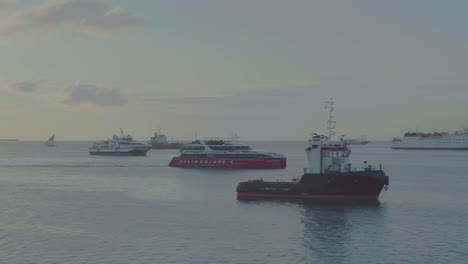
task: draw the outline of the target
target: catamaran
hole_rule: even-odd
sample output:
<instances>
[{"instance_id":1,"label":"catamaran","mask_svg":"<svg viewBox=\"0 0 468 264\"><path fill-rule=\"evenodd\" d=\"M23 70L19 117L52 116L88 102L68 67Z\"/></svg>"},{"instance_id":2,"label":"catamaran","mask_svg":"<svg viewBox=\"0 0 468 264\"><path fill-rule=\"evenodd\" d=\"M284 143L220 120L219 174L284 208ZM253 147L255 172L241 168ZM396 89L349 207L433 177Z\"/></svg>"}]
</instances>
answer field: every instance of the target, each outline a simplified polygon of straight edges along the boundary
<instances>
[{"instance_id":1,"label":"catamaran","mask_svg":"<svg viewBox=\"0 0 468 264\"><path fill-rule=\"evenodd\" d=\"M204 140L197 140L189 144L183 145L180 155L172 158L169 166L173 167L196 168L218 168L241 169L281 169L286 167L286 156L277 153L252 150L250 146L245 144L240 143L235 140L227 140L215 138Z\"/></svg>"}]
</instances>

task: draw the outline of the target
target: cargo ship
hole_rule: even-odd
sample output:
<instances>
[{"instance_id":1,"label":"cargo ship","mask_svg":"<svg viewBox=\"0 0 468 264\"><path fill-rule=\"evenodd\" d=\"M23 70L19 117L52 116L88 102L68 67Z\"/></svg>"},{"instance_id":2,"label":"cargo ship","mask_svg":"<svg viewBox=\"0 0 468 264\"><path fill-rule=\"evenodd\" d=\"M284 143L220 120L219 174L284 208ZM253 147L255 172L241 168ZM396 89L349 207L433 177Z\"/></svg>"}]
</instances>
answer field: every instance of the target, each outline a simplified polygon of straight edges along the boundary
<instances>
[{"instance_id":1,"label":"cargo ship","mask_svg":"<svg viewBox=\"0 0 468 264\"><path fill-rule=\"evenodd\" d=\"M236 141L211 138L207 140L197 140L189 144L182 145L181 154L171 159L169 166L175 167L194 168L213 168L236 169L280 169L286 167L286 157L277 153L252 150L250 146Z\"/></svg>"},{"instance_id":2,"label":"cargo ship","mask_svg":"<svg viewBox=\"0 0 468 264\"><path fill-rule=\"evenodd\" d=\"M362 138L346 139L345 138L345 142L348 144L346 145L366 145L370 142L369 141L365 139L367 138L364 136L360 137Z\"/></svg>"},{"instance_id":3,"label":"cargo ship","mask_svg":"<svg viewBox=\"0 0 468 264\"><path fill-rule=\"evenodd\" d=\"M364 167L359 169L353 169L348 161L351 151L343 137L336 141L332 140L332 135L334 135L335 121L332 120L333 100L330 100L327 105L330 110L330 118L328 122L328 127L329 131L328 136L313 134L309 141L306 150L308 165L300 179L294 179L288 182L274 181L264 181L263 179L251 180L239 183L236 189L237 199L274 199L297 200L327 199L342 200L377 200L383 188L388 190L389 178L385 173L380 166L376 168L364 162Z\"/></svg>"},{"instance_id":4,"label":"cargo ship","mask_svg":"<svg viewBox=\"0 0 468 264\"><path fill-rule=\"evenodd\" d=\"M182 143L177 141L175 143L174 141L170 142L167 139L166 135L161 133L159 129L157 133L154 133L154 135L149 142L152 147L152 149L180 149L183 145Z\"/></svg>"},{"instance_id":5,"label":"cargo ship","mask_svg":"<svg viewBox=\"0 0 468 264\"><path fill-rule=\"evenodd\" d=\"M465 129L464 131L460 131L452 133L442 132L425 133L417 132L409 132L405 133L403 139L399 138L393 138L391 147L394 149L410 149L433 150L468 150L468 130Z\"/></svg>"}]
</instances>

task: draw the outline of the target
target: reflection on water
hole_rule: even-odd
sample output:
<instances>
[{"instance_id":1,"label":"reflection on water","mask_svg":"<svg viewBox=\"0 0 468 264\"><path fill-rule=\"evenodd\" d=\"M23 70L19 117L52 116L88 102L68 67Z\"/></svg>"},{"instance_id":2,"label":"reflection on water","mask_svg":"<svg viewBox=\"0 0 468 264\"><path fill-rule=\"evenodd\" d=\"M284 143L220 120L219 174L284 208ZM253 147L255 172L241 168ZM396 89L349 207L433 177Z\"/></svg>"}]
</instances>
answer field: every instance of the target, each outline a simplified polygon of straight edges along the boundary
<instances>
[{"instance_id":1,"label":"reflection on water","mask_svg":"<svg viewBox=\"0 0 468 264\"><path fill-rule=\"evenodd\" d=\"M378 201L292 201L270 200L242 200L237 203L257 207L267 207L272 206L276 208L278 212L288 208L289 213L296 214L303 231L298 230L297 239L300 239L301 251L297 261L301 263L375 263L375 256L388 254L388 239L389 231L388 224L387 205ZM294 228L290 227L292 233Z\"/></svg>"},{"instance_id":2,"label":"reflection on water","mask_svg":"<svg viewBox=\"0 0 468 264\"><path fill-rule=\"evenodd\" d=\"M354 160L385 164L385 169L391 177L392 188L381 196L382 204L372 205L364 204L277 202L268 201L236 202L234 192L238 182L261 178L273 181L297 176L304 164L303 142L258 142L253 144L257 149L280 150L288 156L288 167L283 170L198 170L169 168L167 164L177 151L151 151L147 157L131 158L91 157L87 152L88 142L64 143L53 149L45 147L42 143L18 142L0 145L0 223L0 263L256 263L260 264L293 263L391 264L396 263L467 263L468 235L466 225L468 217L467 175L468 167L468 152L416 152L393 151L386 145L353 146Z\"/></svg>"},{"instance_id":3,"label":"reflection on water","mask_svg":"<svg viewBox=\"0 0 468 264\"><path fill-rule=\"evenodd\" d=\"M304 262L312 261L315 263L348 263L354 257L360 257L356 255L356 249L361 239L367 240L371 239L365 231L370 223L373 227L372 230L380 229L374 225L383 225L385 214L383 214L385 207L377 201L375 202L360 202L332 203L308 204L302 203L302 222L304 226L303 246L305 250L304 258Z\"/></svg>"}]
</instances>

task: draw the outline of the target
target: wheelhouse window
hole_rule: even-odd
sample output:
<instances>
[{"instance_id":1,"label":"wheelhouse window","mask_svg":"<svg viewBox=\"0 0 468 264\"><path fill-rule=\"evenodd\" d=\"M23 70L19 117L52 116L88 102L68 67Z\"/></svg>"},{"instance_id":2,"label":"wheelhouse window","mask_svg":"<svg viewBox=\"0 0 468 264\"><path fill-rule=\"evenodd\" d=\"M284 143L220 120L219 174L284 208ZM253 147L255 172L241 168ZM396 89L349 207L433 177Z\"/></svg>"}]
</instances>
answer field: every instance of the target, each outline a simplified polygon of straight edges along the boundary
<instances>
[{"instance_id":1,"label":"wheelhouse window","mask_svg":"<svg viewBox=\"0 0 468 264\"><path fill-rule=\"evenodd\" d=\"M185 153L181 154L181 157L187 157L202 158L206 158L207 156L207 154L203 154L191 153Z\"/></svg>"},{"instance_id":2,"label":"wheelhouse window","mask_svg":"<svg viewBox=\"0 0 468 264\"><path fill-rule=\"evenodd\" d=\"M206 149L202 146L185 146L181 149L184 150L203 150Z\"/></svg>"},{"instance_id":3,"label":"wheelhouse window","mask_svg":"<svg viewBox=\"0 0 468 264\"><path fill-rule=\"evenodd\" d=\"M248 146L208 146L213 150L229 151L238 150L250 150L250 147Z\"/></svg>"}]
</instances>

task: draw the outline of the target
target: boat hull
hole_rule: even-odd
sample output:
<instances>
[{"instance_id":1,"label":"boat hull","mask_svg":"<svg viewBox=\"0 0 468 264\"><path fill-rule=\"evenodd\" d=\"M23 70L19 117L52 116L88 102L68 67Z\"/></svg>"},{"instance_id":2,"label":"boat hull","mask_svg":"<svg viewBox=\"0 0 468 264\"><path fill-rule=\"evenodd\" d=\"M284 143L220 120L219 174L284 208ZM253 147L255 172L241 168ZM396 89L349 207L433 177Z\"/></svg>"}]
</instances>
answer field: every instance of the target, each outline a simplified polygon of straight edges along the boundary
<instances>
[{"instance_id":1,"label":"boat hull","mask_svg":"<svg viewBox=\"0 0 468 264\"><path fill-rule=\"evenodd\" d=\"M404 138L401 140L397 138L392 141L391 149L404 149L427 150L468 150L468 131L463 133L453 134L447 134L435 133L431 134L415 133L406 133Z\"/></svg>"},{"instance_id":2,"label":"boat hull","mask_svg":"<svg viewBox=\"0 0 468 264\"><path fill-rule=\"evenodd\" d=\"M365 195L367 194L359 195L324 195L302 194L266 194L244 193L237 193L237 199L242 200L265 200L269 199L274 200L378 200L378 195Z\"/></svg>"},{"instance_id":3,"label":"boat hull","mask_svg":"<svg viewBox=\"0 0 468 264\"><path fill-rule=\"evenodd\" d=\"M272 199L289 200L293 199L304 200L377 200L383 188L388 185L389 180L383 171L377 170L372 171L360 171L340 173L314 174L304 174L299 182L266 182L262 180L258 180L243 182L239 183L236 190L237 195L237 199Z\"/></svg>"},{"instance_id":4,"label":"boat hull","mask_svg":"<svg viewBox=\"0 0 468 264\"><path fill-rule=\"evenodd\" d=\"M90 151L88 152L92 155L101 156L146 156L148 150L131 150L133 151L122 152L113 152L95 151Z\"/></svg>"},{"instance_id":5,"label":"boat hull","mask_svg":"<svg viewBox=\"0 0 468 264\"><path fill-rule=\"evenodd\" d=\"M171 161L169 165L173 167L194 168L211 168L234 169L280 169L286 167L286 158L272 158L250 159L237 159L215 158L188 158L174 157Z\"/></svg>"},{"instance_id":6,"label":"boat hull","mask_svg":"<svg viewBox=\"0 0 468 264\"><path fill-rule=\"evenodd\" d=\"M393 146L390 148L394 149L405 150L468 150L468 146L462 147L401 147Z\"/></svg>"}]
</instances>

